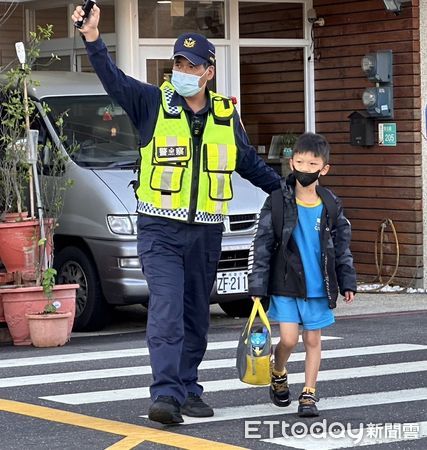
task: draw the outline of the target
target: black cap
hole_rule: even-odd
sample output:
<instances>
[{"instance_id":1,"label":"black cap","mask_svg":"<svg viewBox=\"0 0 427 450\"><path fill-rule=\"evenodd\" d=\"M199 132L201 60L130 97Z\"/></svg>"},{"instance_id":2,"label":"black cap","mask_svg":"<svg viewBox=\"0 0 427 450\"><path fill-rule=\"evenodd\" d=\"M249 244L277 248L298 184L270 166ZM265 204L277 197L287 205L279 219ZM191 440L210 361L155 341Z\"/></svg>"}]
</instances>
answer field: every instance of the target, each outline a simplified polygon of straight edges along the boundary
<instances>
[{"instance_id":1,"label":"black cap","mask_svg":"<svg viewBox=\"0 0 427 450\"><path fill-rule=\"evenodd\" d=\"M176 41L174 47L174 52L173 57L181 56L184 57L194 65L198 65L207 63L211 65L215 65L215 48L213 44L207 40L205 36L195 33L186 33L179 36Z\"/></svg>"}]
</instances>

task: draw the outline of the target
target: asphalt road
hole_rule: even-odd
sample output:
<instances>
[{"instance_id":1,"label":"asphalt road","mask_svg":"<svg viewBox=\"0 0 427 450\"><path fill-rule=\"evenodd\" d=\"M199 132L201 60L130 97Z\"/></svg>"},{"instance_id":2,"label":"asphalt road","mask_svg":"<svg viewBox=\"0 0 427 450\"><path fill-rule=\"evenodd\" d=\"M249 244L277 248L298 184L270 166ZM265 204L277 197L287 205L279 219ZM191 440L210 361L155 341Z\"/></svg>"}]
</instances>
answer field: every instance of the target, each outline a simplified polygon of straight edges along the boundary
<instances>
[{"instance_id":1,"label":"asphalt road","mask_svg":"<svg viewBox=\"0 0 427 450\"><path fill-rule=\"evenodd\" d=\"M0 348L0 449L69 449L92 450L110 448L163 449L176 448L233 448L229 446L216 446L215 442L253 449L301 448L306 449L356 448L362 445L369 449L427 449L427 365L426 312L421 311L395 315L353 316L339 318L335 325L324 331L322 367L318 385L320 417L303 421L295 415L296 400L288 408L278 408L270 405L267 387L251 387L238 383L234 366L235 342L245 319L228 318L216 307L212 307L212 325L209 337L209 347L200 374L200 380L205 386L204 399L216 409L214 419L186 420L183 426L165 427L153 423L144 418L149 407L148 388L151 377L145 339L145 310L139 306L117 311L115 323L103 334L74 335L66 347L51 349L5 346ZM295 400L303 386L304 357L302 344L298 344L296 352L288 366L292 395ZM315 431L326 433L321 439ZM50 409L32 408L32 404ZM315 423L317 430L309 428ZM123 424L138 425L132 428ZM122 436L131 436L122 441Z\"/></svg>"}]
</instances>

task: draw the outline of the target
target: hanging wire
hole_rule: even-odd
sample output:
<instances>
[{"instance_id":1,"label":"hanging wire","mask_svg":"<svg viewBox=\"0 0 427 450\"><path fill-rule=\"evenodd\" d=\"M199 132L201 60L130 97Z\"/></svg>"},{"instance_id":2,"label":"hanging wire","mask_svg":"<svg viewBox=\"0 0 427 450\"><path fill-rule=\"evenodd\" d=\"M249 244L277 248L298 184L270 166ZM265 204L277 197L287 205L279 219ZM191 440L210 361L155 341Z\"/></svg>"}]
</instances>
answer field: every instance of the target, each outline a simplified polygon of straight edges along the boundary
<instances>
[{"instance_id":1,"label":"hanging wire","mask_svg":"<svg viewBox=\"0 0 427 450\"><path fill-rule=\"evenodd\" d=\"M390 285L396 276L399 267L400 255L400 249L397 232L391 219L387 218L382 221L378 227L374 247L375 264L377 273L377 279L381 285L371 289L361 290L362 293L379 292L385 287ZM386 230L390 226L393 235L396 251L396 257L394 269L392 274L386 282L383 281L382 272L384 261L384 237Z\"/></svg>"},{"instance_id":2,"label":"hanging wire","mask_svg":"<svg viewBox=\"0 0 427 450\"><path fill-rule=\"evenodd\" d=\"M12 15L15 11L19 5L19 4L16 0L12 0L5 13L1 15L0 20L0 26L2 26Z\"/></svg>"},{"instance_id":3,"label":"hanging wire","mask_svg":"<svg viewBox=\"0 0 427 450\"><path fill-rule=\"evenodd\" d=\"M394 237L396 249L396 258L394 271L388 280L384 285L389 285L393 280L397 272L399 265L400 253L400 249L396 230L392 220L387 218L380 224L377 230L377 236L375 242L375 261L379 283L383 283L381 272L382 272L384 253L383 255L384 243L384 234L387 227L390 226ZM379 258L378 255L378 240L380 241L379 252Z\"/></svg>"},{"instance_id":4,"label":"hanging wire","mask_svg":"<svg viewBox=\"0 0 427 450\"><path fill-rule=\"evenodd\" d=\"M16 65L17 59L16 57L15 59L14 59L4 66L0 66L0 73L3 73L8 71L11 67Z\"/></svg>"},{"instance_id":5,"label":"hanging wire","mask_svg":"<svg viewBox=\"0 0 427 450\"><path fill-rule=\"evenodd\" d=\"M1 14L0 19L0 27L7 22L7 21L13 14L19 5L19 4L16 0L12 0L4 13ZM3 73L9 70L9 68L15 65L17 60L16 58L14 59L4 66L0 66L0 73Z\"/></svg>"}]
</instances>

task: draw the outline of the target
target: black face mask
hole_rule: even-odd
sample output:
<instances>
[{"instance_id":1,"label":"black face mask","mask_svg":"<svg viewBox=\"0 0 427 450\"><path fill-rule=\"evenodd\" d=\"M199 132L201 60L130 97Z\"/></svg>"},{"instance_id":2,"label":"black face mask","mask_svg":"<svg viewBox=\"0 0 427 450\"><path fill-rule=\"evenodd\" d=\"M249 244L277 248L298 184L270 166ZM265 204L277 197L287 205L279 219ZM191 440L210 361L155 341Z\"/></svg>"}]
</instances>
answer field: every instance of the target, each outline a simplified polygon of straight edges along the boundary
<instances>
[{"instance_id":1,"label":"black face mask","mask_svg":"<svg viewBox=\"0 0 427 450\"><path fill-rule=\"evenodd\" d=\"M301 172L295 169L293 169L293 173L296 179L303 187L307 187L313 183L319 178L320 174L320 170L316 171L317 172L311 173Z\"/></svg>"}]
</instances>

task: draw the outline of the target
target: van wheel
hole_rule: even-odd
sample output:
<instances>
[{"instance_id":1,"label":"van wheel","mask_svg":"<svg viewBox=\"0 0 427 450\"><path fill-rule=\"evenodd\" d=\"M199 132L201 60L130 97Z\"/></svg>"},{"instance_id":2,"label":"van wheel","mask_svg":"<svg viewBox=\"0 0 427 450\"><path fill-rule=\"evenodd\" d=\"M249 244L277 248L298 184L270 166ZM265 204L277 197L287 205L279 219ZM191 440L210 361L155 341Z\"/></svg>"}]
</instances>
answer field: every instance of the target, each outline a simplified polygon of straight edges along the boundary
<instances>
[{"instance_id":1,"label":"van wheel","mask_svg":"<svg viewBox=\"0 0 427 450\"><path fill-rule=\"evenodd\" d=\"M250 297L248 297L238 300L231 301L225 302L219 302L219 305L226 314L231 317L249 317L253 306L253 302ZM269 302L269 298L266 298L261 301L265 311L268 309Z\"/></svg>"},{"instance_id":2,"label":"van wheel","mask_svg":"<svg viewBox=\"0 0 427 450\"><path fill-rule=\"evenodd\" d=\"M76 313L73 330L78 331L95 331L104 328L111 318L111 307L106 302L103 296L99 278L93 260L89 257L80 249L76 247L66 247L57 254L54 259L54 265L57 271L57 279L58 283L65 284L78 283L80 287L77 292L76 301Z\"/></svg>"}]
</instances>

